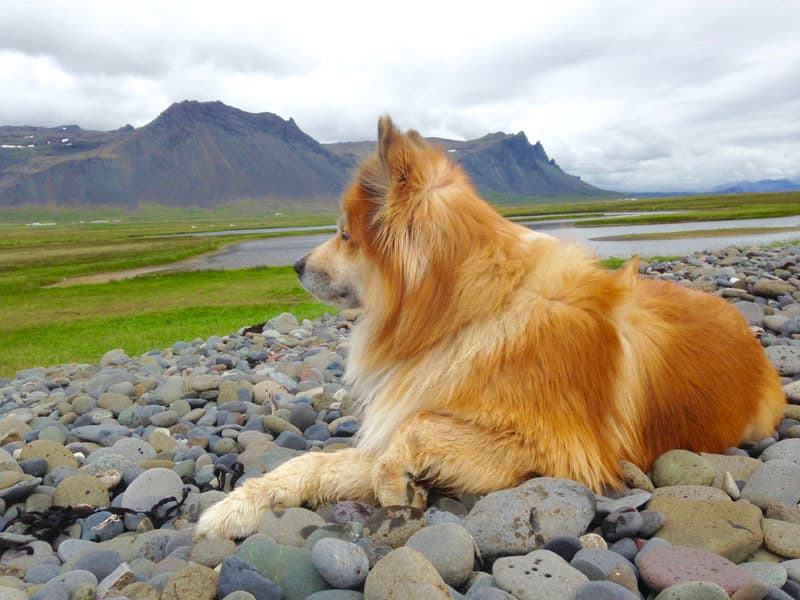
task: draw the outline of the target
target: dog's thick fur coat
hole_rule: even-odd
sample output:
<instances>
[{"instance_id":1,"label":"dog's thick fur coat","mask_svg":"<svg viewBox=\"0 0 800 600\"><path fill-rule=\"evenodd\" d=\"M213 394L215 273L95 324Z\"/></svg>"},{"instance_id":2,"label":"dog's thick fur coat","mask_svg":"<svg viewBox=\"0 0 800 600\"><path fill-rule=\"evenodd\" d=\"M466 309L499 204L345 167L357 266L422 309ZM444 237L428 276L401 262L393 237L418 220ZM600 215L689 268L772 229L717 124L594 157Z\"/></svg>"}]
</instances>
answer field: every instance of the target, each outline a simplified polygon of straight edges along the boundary
<instances>
[{"instance_id":1,"label":"dog's thick fur coat","mask_svg":"<svg viewBox=\"0 0 800 600\"><path fill-rule=\"evenodd\" d=\"M674 448L718 453L747 439L768 436L783 413L784 395L776 373L736 308L717 297L665 282L639 278L636 260L617 272L604 271L583 248L532 232L501 217L478 196L461 169L414 131L400 133L386 116L379 121L378 152L364 162L345 196L339 234L296 263L302 284L323 301L346 307L363 306L363 316L354 328L346 380L363 405L363 422L355 448L332 453L310 452L246 482L200 517L198 535L236 537L252 533L266 509L351 499L386 505L424 505L429 487L460 493L484 493L513 486L536 474L573 479L599 490L620 480L620 458L647 469L659 454Z\"/></svg>"}]
</instances>

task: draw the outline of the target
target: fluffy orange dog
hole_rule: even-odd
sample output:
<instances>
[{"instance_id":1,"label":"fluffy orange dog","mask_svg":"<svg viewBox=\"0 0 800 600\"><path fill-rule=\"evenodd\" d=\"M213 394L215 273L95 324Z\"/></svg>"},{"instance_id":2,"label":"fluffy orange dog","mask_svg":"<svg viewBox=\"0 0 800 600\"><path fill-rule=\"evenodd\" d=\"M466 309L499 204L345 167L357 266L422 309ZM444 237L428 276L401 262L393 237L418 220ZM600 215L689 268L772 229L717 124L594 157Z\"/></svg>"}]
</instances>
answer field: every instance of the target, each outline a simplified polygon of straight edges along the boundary
<instances>
[{"instance_id":1,"label":"fluffy orange dog","mask_svg":"<svg viewBox=\"0 0 800 600\"><path fill-rule=\"evenodd\" d=\"M343 199L343 214L338 234L294 265L304 286L322 301L345 307L363 306L363 316L353 332L346 379L363 404L363 422L355 448L332 453L308 453L245 483L202 515L197 534L237 538L255 530L265 509L352 499L387 505L410 504L423 507L430 486L460 493L483 493L513 486L536 474L577 480L597 490L619 481L619 459L628 460L646 470L657 456L673 447L718 453L745 440L768 436L783 412L784 396L777 376L737 309L719 298L665 282L639 279L635 262L618 272L603 270L585 250L508 222L479 198L462 170L413 130L403 135L386 116L379 121L378 153L365 161Z\"/></svg>"}]
</instances>

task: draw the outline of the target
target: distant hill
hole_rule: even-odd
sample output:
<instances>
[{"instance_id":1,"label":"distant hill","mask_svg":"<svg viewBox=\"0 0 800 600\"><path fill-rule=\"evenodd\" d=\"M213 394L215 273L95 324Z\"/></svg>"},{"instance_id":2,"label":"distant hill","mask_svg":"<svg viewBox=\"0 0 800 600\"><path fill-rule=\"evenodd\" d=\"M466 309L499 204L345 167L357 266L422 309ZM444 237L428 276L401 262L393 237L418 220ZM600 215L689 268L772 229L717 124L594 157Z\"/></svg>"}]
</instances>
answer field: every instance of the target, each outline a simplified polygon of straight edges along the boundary
<instances>
[{"instance_id":1,"label":"distant hill","mask_svg":"<svg viewBox=\"0 0 800 600\"><path fill-rule=\"evenodd\" d=\"M608 193L584 182L578 177L564 172L553 159L549 158L540 142L531 145L524 132L509 134L498 132L474 140L460 141L441 138L427 138L428 141L441 147L465 169L478 189L484 192L530 196L596 196ZM355 161L374 151L374 141L322 144L331 152Z\"/></svg>"},{"instance_id":2,"label":"distant hill","mask_svg":"<svg viewBox=\"0 0 800 600\"><path fill-rule=\"evenodd\" d=\"M712 188L711 192L723 194L750 193L755 193L776 192L800 190L800 180L778 179L767 179L756 181L744 181L725 184Z\"/></svg>"},{"instance_id":3,"label":"distant hill","mask_svg":"<svg viewBox=\"0 0 800 600\"><path fill-rule=\"evenodd\" d=\"M181 206L211 206L239 199L335 202L361 157L375 150L373 141L322 145L302 131L292 119L285 120L271 113L249 113L218 102L183 101L172 105L151 122L140 128L126 126L110 132L86 131L75 125L48 128L29 126L0 126L0 206L35 204L114 204L133 208L145 202ZM563 171L548 157L539 141L532 146L524 134L493 133L476 140L460 141L431 138L459 161L481 190L520 195L598 195L604 192Z\"/></svg>"}]
</instances>

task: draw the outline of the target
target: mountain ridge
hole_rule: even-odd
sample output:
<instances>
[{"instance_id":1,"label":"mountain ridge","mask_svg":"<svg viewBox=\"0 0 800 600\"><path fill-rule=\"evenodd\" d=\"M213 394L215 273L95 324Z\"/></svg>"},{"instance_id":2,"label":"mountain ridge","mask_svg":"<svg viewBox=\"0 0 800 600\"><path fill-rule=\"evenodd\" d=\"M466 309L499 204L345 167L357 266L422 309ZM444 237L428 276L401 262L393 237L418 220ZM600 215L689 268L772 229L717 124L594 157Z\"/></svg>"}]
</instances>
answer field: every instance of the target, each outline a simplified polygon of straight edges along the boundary
<instances>
[{"instance_id":1,"label":"mountain ridge","mask_svg":"<svg viewBox=\"0 0 800 600\"><path fill-rule=\"evenodd\" d=\"M334 204L363 155L374 151L375 142L344 142L322 145L301 129L295 121L268 112L252 113L217 102L184 101L172 104L149 123L137 129L129 125L106 132L85 130L74 124L48 128L31 126L0 126L0 206L35 204L111 204L133 208L144 203L206 207L241 199L268 199L300 203L318 202ZM523 131L516 134L497 132L472 140L461 141L430 137L462 165L480 190L503 194L595 196L604 192L567 173L548 157L540 141L532 145Z\"/></svg>"}]
</instances>

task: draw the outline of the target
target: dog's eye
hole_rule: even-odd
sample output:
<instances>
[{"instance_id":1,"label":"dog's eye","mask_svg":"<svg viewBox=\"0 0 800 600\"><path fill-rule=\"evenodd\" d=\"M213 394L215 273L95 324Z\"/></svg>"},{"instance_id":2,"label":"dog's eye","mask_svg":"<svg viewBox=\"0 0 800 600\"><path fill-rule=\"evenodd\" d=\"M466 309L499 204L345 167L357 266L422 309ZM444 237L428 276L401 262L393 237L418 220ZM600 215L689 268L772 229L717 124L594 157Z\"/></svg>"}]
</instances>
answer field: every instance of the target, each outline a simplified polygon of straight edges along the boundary
<instances>
[{"instance_id":1,"label":"dog's eye","mask_svg":"<svg viewBox=\"0 0 800 600\"><path fill-rule=\"evenodd\" d=\"M350 234L347 232L343 230L340 234L343 241L349 241L350 239Z\"/></svg>"}]
</instances>

